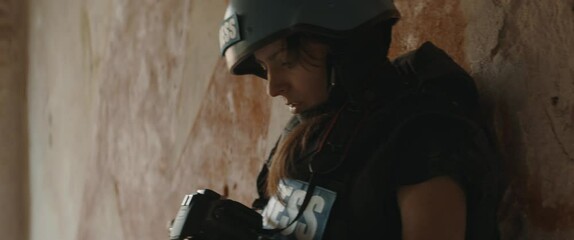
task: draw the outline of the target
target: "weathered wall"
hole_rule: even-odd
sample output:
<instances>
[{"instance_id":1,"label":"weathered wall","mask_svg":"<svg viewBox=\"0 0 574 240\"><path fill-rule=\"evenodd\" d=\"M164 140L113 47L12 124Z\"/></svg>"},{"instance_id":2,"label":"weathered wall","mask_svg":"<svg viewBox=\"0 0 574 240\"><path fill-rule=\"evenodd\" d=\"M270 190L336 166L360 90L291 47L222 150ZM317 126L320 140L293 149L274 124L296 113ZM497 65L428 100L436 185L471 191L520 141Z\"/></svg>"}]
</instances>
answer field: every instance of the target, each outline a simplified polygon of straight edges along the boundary
<instances>
[{"instance_id":1,"label":"weathered wall","mask_svg":"<svg viewBox=\"0 0 574 240\"><path fill-rule=\"evenodd\" d=\"M526 0L474 2L469 1L462 5L469 21L466 31L467 39L467 58L470 62L472 71L480 82L491 103L493 120L506 157L506 162L509 170L510 184L501 213L503 231L506 239L574 239L574 130L574 28L574 2L570 0L544 1ZM491 29L484 27L492 25Z\"/></svg>"},{"instance_id":2,"label":"weathered wall","mask_svg":"<svg viewBox=\"0 0 574 240\"><path fill-rule=\"evenodd\" d=\"M25 93L26 83L26 10L25 1L11 0L0 0L0 239L19 239L26 238L27 193L26 188L27 184L26 157L26 125L25 121L26 97Z\"/></svg>"},{"instance_id":3,"label":"weathered wall","mask_svg":"<svg viewBox=\"0 0 574 240\"><path fill-rule=\"evenodd\" d=\"M28 94L30 99L31 165L31 239L161 239L167 236L166 224L175 214L184 195L200 188L210 188L248 204L256 193L251 184L267 149L267 135L277 133L268 130L270 119L281 123L281 114L270 114L271 102L264 95L263 81L251 78L233 78L228 75L218 54L217 32L226 3L222 1L155 1L125 0L119 1L31 0L30 45L31 58Z\"/></svg>"},{"instance_id":4,"label":"weathered wall","mask_svg":"<svg viewBox=\"0 0 574 240\"><path fill-rule=\"evenodd\" d=\"M265 96L264 81L249 77L230 77L218 55L217 31L226 4L226 0L208 1L176 0L30 0L28 98L30 145L30 239L167 239L166 223L175 215L182 196L201 188L210 188L249 205L255 194L255 175L288 114L282 105ZM428 39L447 51L476 77L506 157L511 185L504 201L501 222L505 239L574 239L573 213L574 181L567 177L574 173L574 129L573 76L574 2L567 0L548 2L529 0L425 0L417 1L395 0L404 17L396 26L392 52L393 56L415 48Z\"/></svg>"},{"instance_id":5,"label":"weathered wall","mask_svg":"<svg viewBox=\"0 0 574 240\"><path fill-rule=\"evenodd\" d=\"M500 210L503 239L574 239L574 181L571 177L574 173L574 2L569 0L543 1L530 0L454 1L447 0L433 1L409 1L397 0L397 5L402 11L405 19L397 25L393 55L414 48L426 40L431 40L447 51L476 78L494 130L502 147L509 185Z\"/></svg>"}]
</instances>

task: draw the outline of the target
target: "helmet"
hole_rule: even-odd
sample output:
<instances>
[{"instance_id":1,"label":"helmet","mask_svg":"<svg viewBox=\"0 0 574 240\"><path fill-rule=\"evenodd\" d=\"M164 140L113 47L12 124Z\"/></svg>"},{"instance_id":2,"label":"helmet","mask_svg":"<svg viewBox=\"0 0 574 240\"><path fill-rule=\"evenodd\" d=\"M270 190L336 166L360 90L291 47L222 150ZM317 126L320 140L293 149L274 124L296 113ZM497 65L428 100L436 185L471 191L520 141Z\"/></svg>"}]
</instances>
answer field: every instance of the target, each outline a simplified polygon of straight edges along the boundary
<instances>
[{"instance_id":1,"label":"helmet","mask_svg":"<svg viewBox=\"0 0 574 240\"><path fill-rule=\"evenodd\" d=\"M352 36L356 30L364 26L370 26L388 20L395 22L401 17L392 0L261 0L230 0L219 33L220 48L221 54L225 57L228 68L232 74L237 75L252 74L261 75L259 65L254 61L253 52L259 48L279 38L295 33L308 33L329 38L347 38Z\"/></svg>"}]
</instances>

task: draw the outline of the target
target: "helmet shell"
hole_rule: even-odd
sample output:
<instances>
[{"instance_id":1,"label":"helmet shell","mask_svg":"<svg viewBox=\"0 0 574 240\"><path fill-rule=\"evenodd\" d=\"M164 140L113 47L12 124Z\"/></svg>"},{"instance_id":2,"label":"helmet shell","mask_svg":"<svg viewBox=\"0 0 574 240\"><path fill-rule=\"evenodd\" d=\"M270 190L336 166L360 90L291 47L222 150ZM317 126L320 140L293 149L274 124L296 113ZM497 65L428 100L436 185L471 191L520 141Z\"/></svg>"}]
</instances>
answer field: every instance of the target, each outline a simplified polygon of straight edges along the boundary
<instances>
[{"instance_id":1,"label":"helmet shell","mask_svg":"<svg viewBox=\"0 0 574 240\"><path fill-rule=\"evenodd\" d=\"M373 25L386 20L396 21L400 18L400 14L394 4L393 0L230 0L224 16L224 20L220 27L219 36L221 54L225 57L227 65L231 73L235 75L256 74L261 69L253 59L253 52L259 48L281 37L287 36L293 33L304 32L329 38L347 38L353 35L353 32L363 26Z\"/></svg>"}]
</instances>

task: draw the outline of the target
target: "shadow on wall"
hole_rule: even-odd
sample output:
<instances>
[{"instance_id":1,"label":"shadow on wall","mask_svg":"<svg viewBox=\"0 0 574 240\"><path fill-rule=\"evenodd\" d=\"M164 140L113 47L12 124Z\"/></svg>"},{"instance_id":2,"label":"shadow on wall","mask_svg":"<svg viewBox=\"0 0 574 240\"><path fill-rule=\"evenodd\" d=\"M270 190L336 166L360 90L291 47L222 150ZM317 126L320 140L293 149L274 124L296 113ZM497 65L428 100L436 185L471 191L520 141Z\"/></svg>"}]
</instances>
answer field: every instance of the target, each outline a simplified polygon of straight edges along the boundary
<instances>
[{"instance_id":1,"label":"shadow on wall","mask_svg":"<svg viewBox=\"0 0 574 240\"><path fill-rule=\"evenodd\" d=\"M27 52L28 41L27 32L28 1L10 0L0 0L0 131L3 140L0 146L0 187L1 196L0 201L0 239L25 239L29 238L28 229L29 196L28 169L27 106L26 85L28 63Z\"/></svg>"}]
</instances>

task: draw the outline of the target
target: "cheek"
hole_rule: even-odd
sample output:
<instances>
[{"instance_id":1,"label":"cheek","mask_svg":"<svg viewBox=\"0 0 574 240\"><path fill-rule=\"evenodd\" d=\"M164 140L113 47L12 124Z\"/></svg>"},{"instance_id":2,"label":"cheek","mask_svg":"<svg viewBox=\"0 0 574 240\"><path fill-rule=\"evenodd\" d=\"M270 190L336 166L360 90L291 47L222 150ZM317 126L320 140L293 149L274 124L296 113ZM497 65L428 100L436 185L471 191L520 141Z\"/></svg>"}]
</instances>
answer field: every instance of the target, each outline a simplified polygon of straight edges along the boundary
<instances>
[{"instance_id":1,"label":"cheek","mask_svg":"<svg viewBox=\"0 0 574 240\"><path fill-rule=\"evenodd\" d=\"M322 72L325 69L319 68L314 68L306 69L301 66L298 66L290 71L290 76L292 80L292 86L300 96L311 103L316 104L324 101L328 99L328 90L326 77L326 73Z\"/></svg>"},{"instance_id":2,"label":"cheek","mask_svg":"<svg viewBox=\"0 0 574 240\"><path fill-rule=\"evenodd\" d=\"M321 102L327 100L328 96L328 90L326 80L326 76L319 74L315 74L315 75L307 79L306 78L307 88L307 92L310 97L311 98L318 102L321 101Z\"/></svg>"}]
</instances>

